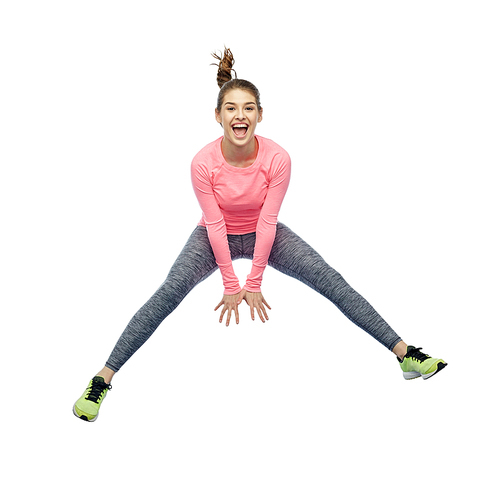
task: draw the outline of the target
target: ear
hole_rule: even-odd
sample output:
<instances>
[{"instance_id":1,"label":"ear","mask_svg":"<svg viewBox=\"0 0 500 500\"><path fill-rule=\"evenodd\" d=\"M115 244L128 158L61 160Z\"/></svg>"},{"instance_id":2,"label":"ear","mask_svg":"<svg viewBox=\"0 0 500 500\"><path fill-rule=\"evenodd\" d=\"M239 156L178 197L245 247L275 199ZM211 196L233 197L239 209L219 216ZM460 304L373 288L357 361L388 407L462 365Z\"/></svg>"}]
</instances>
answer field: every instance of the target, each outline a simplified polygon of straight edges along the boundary
<instances>
[{"instance_id":1,"label":"ear","mask_svg":"<svg viewBox=\"0 0 500 500\"><path fill-rule=\"evenodd\" d=\"M215 117L216 121L222 125L222 119L220 115L220 114L216 108L215 110Z\"/></svg>"},{"instance_id":2,"label":"ear","mask_svg":"<svg viewBox=\"0 0 500 500\"><path fill-rule=\"evenodd\" d=\"M262 121L263 117L263 108L261 108L259 112L258 123L260 123Z\"/></svg>"}]
</instances>

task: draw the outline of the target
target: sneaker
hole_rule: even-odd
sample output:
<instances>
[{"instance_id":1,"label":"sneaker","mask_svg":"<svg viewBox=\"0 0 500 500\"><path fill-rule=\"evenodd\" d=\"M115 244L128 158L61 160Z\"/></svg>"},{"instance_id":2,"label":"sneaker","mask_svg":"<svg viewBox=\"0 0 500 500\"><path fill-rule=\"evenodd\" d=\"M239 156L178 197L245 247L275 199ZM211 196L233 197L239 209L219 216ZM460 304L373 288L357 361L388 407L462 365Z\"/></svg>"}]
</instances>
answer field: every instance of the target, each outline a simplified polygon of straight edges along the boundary
<instances>
[{"instance_id":1,"label":"sneaker","mask_svg":"<svg viewBox=\"0 0 500 500\"><path fill-rule=\"evenodd\" d=\"M73 408L74 415L83 420L91 422L95 421L98 416L100 406L107 393L112 387L110 384L106 384L103 377L99 376L95 376L90 382L87 388L81 397L78 399Z\"/></svg>"},{"instance_id":2,"label":"sneaker","mask_svg":"<svg viewBox=\"0 0 500 500\"><path fill-rule=\"evenodd\" d=\"M419 348L415 348L414 346L407 346L407 352L403 360L398 360L403 371L403 375L406 380L409 380L417 378L421 376L424 380L429 378L437 373L446 367L448 364L441 359L436 358L432 358L426 354L422 353Z\"/></svg>"}]
</instances>

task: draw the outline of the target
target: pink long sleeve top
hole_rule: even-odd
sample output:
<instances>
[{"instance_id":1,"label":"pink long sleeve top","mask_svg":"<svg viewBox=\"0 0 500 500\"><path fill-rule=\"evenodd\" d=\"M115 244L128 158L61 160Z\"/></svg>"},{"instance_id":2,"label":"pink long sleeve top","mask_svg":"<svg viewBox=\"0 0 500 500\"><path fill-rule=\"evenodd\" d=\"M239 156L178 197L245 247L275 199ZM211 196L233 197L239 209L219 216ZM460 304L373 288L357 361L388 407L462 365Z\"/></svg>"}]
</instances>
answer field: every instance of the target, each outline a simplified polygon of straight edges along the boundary
<instances>
[{"instance_id":1,"label":"pink long sleeve top","mask_svg":"<svg viewBox=\"0 0 500 500\"><path fill-rule=\"evenodd\" d=\"M275 237L278 214L289 184L291 169L291 161L287 152L273 141L256 135L259 147L257 157L251 166L244 168L234 167L226 162L221 150L222 137L205 146L193 159L191 167L191 177L194 190L202 210L202 217L198 225L206 227L215 258L222 275L225 294L238 294L241 290L239 281L234 272L228 242L227 235L238 235L256 232L256 240L251 271L243 288L250 292L260 292L263 275Z\"/></svg>"}]
</instances>

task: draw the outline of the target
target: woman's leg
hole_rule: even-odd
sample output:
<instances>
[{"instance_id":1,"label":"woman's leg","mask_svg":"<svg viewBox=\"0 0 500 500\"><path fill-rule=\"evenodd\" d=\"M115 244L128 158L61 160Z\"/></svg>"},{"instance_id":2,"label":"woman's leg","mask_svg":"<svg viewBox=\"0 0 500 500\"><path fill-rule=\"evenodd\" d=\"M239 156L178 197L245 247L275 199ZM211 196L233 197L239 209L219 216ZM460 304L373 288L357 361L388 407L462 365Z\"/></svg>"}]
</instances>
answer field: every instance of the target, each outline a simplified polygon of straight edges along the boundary
<instances>
[{"instance_id":1,"label":"woman's leg","mask_svg":"<svg viewBox=\"0 0 500 500\"><path fill-rule=\"evenodd\" d=\"M390 350L399 350L403 345L402 340L366 300L349 285L337 271L328 265L318 253L285 225L278 222L275 240L269 258L269 265L282 272L301 281L331 301L354 323L372 336Z\"/></svg>"},{"instance_id":2,"label":"woman's leg","mask_svg":"<svg viewBox=\"0 0 500 500\"><path fill-rule=\"evenodd\" d=\"M103 376L107 384L110 382L112 377L135 352L145 343L162 322L180 303L189 292L199 283L205 279L217 269L217 266L205 227L197 226L169 272L168 276L161 286L133 317L119 339L103 369L98 375Z\"/></svg>"}]
</instances>

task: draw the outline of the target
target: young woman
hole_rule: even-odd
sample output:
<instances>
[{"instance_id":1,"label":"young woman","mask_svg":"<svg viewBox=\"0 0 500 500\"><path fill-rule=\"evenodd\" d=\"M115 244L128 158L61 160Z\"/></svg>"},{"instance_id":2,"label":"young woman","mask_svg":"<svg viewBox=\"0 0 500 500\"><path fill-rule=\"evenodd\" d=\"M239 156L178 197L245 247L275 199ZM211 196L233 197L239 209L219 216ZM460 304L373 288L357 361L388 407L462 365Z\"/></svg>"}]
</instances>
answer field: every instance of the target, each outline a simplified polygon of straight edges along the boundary
<instances>
[{"instance_id":1,"label":"young woman","mask_svg":"<svg viewBox=\"0 0 500 500\"><path fill-rule=\"evenodd\" d=\"M205 147L193 158L191 169L193 187L202 210L202 217L170 271L165 281L145 305L134 316L119 339L103 369L93 378L73 409L75 415L86 421L96 421L101 403L109 390L112 377L135 352L143 345L161 323L196 285L208 277L218 268L222 274L224 293L215 310L221 309L219 320L229 326L232 316L239 323L239 307L243 300L249 305L252 320L257 314L263 323L267 320L269 306L261 291L262 276L267 265L301 281L329 299L353 322L397 355L405 379L429 378L447 366L442 359L432 358L412 346L406 345L369 303L346 283L342 276L325 262L317 252L278 220L278 214L290 180L291 162L287 152L271 140L255 135L256 127L263 117L259 91L251 82L232 77L233 56L228 48L221 57L213 54L219 61L217 79L220 88L215 115L216 121L223 127L224 135ZM242 288L233 270L232 261L241 258L252 259L251 271Z\"/></svg>"}]
</instances>

